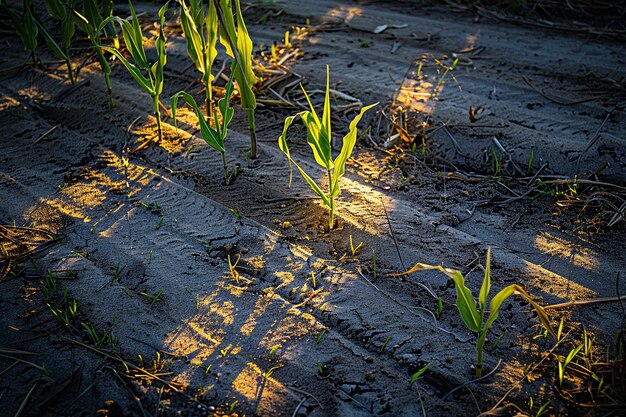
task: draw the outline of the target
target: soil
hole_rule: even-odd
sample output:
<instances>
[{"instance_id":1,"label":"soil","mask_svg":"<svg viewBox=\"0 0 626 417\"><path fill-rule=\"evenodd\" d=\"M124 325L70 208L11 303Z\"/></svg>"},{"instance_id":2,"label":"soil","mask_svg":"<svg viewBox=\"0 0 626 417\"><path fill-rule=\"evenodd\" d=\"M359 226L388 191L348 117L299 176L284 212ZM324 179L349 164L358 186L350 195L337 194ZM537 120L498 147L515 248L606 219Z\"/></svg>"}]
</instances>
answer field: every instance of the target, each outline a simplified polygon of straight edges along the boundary
<instances>
[{"instance_id":1,"label":"soil","mask_svg":"<svg viewBox=\"0 0 626 417\"><path fill-rule=\"evenodd\" d=\"M438 271L391 277L420 261L462 270L474 295L480 290L487 247L492 247L492 293L512 283L521 284L542 306L619 295L626 250L624 221L614 221L626 190L624 42L598 36L516 25L455 8L408 3L322 1L262 3L245 10L262 78L256 120L260 156L249 159L246 117L236 102L236 115L227 140L227 165L240 171L224 185L220 156L199 137L191 111L182 109L178 128L166 117L163 142L156 144L150 98L118 63L112 73L115 108L108 109L104 83L86 41L76 41L74 63L81 66L78 85L68 84L64 67L42 52L45 68L22 65L27 57L15 35L6 31L1 73L0 225L25 227L19 238L34 247L46 236L55 236L0 281L0 415L118 415L401 416L477 415L495 408L503 415L533 414L549 400L548 415L620 415L626 397L613 373L615 399L585 397L585 379L571 371L563 388L556 383L557 363L589 333L598 361L609 361L616 335L624 328L624 310L618 301L548 310L555 327L563 318L565 339L559 343L544 334L529 304L517 298L507 301L487 339L484 379L474 380L475 338L459 317L453 283ZM326 64L331 68L331 87L341 93L333 98L335 141L339 145L358 104L381 103L360 122L362 132L341 184L336 229L329 232L327 212L296 171L289 188L289 164L276 145L284 117L299 111L298 78L308 91L324 89ZM203 96L173 12L168 27L166 80L163 101L182 88ZM325 176L312 159L303 126L294 125L288 133L292 156L322 184ZM283 33L294 26L304 28L288 48L277 48L287 58L279 65L271 62L270 44L283 45ZM155 4L138 2L145 29L154 31ZM67 309L76 300L77 310L66 325L51 311ZM427 364L429 369L414 382L411 377ZM121 4L115 13L125 17L129 11ZM98 335L94 340L85 329L93 325ZM220 95L225 81L218 79L216 90Z\"/></svg>"}]
</instances>

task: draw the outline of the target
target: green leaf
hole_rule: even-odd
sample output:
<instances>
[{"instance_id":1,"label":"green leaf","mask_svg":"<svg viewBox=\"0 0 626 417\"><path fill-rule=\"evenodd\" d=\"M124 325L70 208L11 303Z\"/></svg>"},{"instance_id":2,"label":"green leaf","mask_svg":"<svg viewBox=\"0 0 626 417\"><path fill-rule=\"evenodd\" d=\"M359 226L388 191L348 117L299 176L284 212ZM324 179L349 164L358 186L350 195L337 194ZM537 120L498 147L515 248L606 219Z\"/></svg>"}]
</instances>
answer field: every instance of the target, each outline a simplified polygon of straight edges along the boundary
<instances>
[{"instance_id":1,"label":"green leaf","mask_svg":"<svg viewBox=\"0 0 626 417\"><path fill-rule=\"evenodd\" d=\"M180 15L182 31L187 42L187 51L189 56L200 73L204 75L206 69L204 65L205 61L204 58L203 41L200 33L201 27L199 28L196 24L192 11L187 6L184 0L180 1L181 12ZM200 3L200 8L204 7Z\"/></svg>"},{"instance_id":2,"label":"green leaf","mask_svg":"<svg viewBox=\"0 0 626 417\"><path fill-rule=\"evenodd\" d=\"M52 53L59 58L65 61L69 59L67 56L58 44L53 38L50 33L44 25L43 23L37 20L36 22L38 26L39 30L43 37L46 44Z\"/></svg>"},{"instance_id":3,"label":"green leaf","mask_svg":"<svg viewBox=\"0 0 626 417\"><path fill-rule=\"evenodd\" d=\"M63 4L58 0L45 0L44 2L47 9L51 15L55 18L59 20L63 20L65 16L65 8Z\"/></svg>"},{"instance_id":4,"label":"green leaf","mask_svg":"<svg viewBox=\"0 0 626 417\"><path fill-rule=\"evenodd\" d=\"M435 266L421 263L417 263L410 270L397 274L393 274L390 276L400 276L405 275L422 270L430 270L435 269L442 272L454 281L457 294L457 307L464 322L470 330L478 333L483 328L474 298L472 297L471 292L465 285L464 278L460 271L447 268L437 265Z\"/></svg>"},{"instance_id":5,"label":"green leaf","mask_svg":"<svg viewBox=\"0 0 626 417\"><path fill-rule=\"evenodd\" d=\"M113 48L103 46L102 49L115 55L120 61L140 86L151 95L156 95L156 92L150 80L144 76L140 69L135 65L127 60L120 52Z\"/></svg>"},{"instance_id":6,"label":"green leaf","mask_svg":"<svg viewBox=\"0 0 626 417\"><path fill-rule=\"evenodd\" d=\"M286 138L287 131L297 116L304 118L309 111L304 111L292 116L287 117L284 122L283 131L278 140L279 147L283 153L287 156L290 166L290 178L289 183L291 186L292 178L292 165L295 165L298 170L307 183L316 194L321 197L324 204L329 207L331 206L331 201L316 183L311 178L291 157Z\"/></svg>"},{"instance_id":7,"label":"green leaf","mask_svg":"<svg viewBox=\"0 0 626 417\"><path fill-rule=\"evenodd\" d=\"M328 150L330 158L332 159L332 143L331 120L331 113L330 90L330 70L329 65L327 65L326 84L323 113L321 122L320 137L319 139L321 143L328 144Z\"/></svg>"},{"instance_id":8,"label":"green leaf","mask_svg":"<svg viewBox=\"0 0 626 417\"><path fill-rule=\"evenodd\" d=\"M180 91L171 97L170 101L172 113L172 117L177 125L177 120L176 116L177 110L177 105L179 98L182 98L193 110L199 123L202 137L209 146L222 153L225 152L224 144L224 140L215 129L208 125L194 98L189 94L183 91Z\"/></svg>"},{"instance_id":9,"label":"green leaf","mask_svg":"<svg viewBox=\"0 0 626 417\"><path fill-rule=\"evenodd\" d=\"M430 365L430 363L428 363L417 371L417 372L412 375L409 385L411 385L422 375L423 375Z\"/></svg>"},{"instance_id":10,"label":"green leaf","mask_svg":"<svg viewBox=\"0 0 626 417\"><path fill-rule=\"evenodd\" d=\"M209 1L208 10L205 23L205 51L203 51L205 59L205 63L204 64L205 70L203 78L205 85L210 85L214 78L212 74L212 70L213 64L218 53L216 48L218 36L218 19L217 12L214 1ZM209 87L209 98L212 98L212 89Z\"/></svg>"},{"instance_id":11,"label":"green leaf","mask_svg":"<svg viewBox=\"0 0 626 417\"><path fill-rule=\"evenodd\" d=\"M331 183L332 185L330 194L331 198L339 195L340 191L339 180L345 173L345 166L350 155L351 155L357 139L357 126L365 112L379 103L375 103L361 108L359 113L352 121L349 126L349 132L343 139L342 148L339 155L337 157L334 162L334 168Z\"/></svg>"},{"instance_id":12,"label":"green leaf","mask_svg":"<svg viewBox=\"0 0 626 417\"><path fill-rule=\"evenodd\" d=\"M149 66L143 45L143 36L141 30L132 2L129 0L129 6L132 18L131 22L118 18L115 19L121 24L124 41L131 55L139 67L148 71Z\"/></svg>"},{"instance_id":13,"label":"green leaf","mask_svg":"<svg viewBox=\"0 0 626 417\"><path fill-rule=\"evenodd\" d=\"M479 294L479 301L480 315L484 320L484 314L491 285L490 278L491 249L492 248L488 248L485 269L484 277Z\"/></svg>"},{"instance_id":14,"label":"green leaf","mask_svg":"<svg viewBox=\"0 0 626 417\"><path fill-rule=\"evenodd\" d=\"M5 2L2 2L2 7L6 10L23 45L26 50L32 53L36 50L37 44L38 26L35 21L32 14L32 0L30 1L25 1L24 4L21 16L17 14L14 10L7 6Z\"/></svg>"},{"instance_id":15,"label":"green leaf","mask_svg":"<svg viewBox=\"0 0 626 417\"><path fill-rule=\"evenodd\" d=\"M156 94L159 95L162 93L164 80L163 73L164 67L166 63L166 51L165 47L166 39L164 34L165 18L165 14L168 8L169 2L167 2L158 10L158 15L160 20L159 33L155 45L157 51L158 59L156 63L152 65L151 70L154 76L155 81L154 85Z\"/></svg>"},{"instance_id":16,"label":"green leaf","mask_svg":"<svg viewBox=\"0 0 626 417\"><path fill-rule=\"evenodd\" d=\"M516 292L517 285L513 284L504 288L500 291L491 299L490 304L490 313L488 317L487 321L484 327L486 332L495 321L499 315L499 311L502 305L505 300Z\"/></svg>"}]
</instances>

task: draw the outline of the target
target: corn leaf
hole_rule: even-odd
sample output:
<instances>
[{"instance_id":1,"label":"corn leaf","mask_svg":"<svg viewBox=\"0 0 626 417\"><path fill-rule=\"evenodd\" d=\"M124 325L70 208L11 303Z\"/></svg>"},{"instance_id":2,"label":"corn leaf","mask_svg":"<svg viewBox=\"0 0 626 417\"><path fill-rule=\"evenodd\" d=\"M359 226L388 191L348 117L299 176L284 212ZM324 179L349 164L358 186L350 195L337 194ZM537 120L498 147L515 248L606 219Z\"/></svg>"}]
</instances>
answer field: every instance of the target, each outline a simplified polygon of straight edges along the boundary
<instances>
[{"instance_id":1,"label":"corn leaf","mask_svg":"<svg viewBox=\"0 0 626 417\"><path fill-rule=\"evenodd\" d=\"M167 57L165 47L166 39L164 34L165 18L165 14L168 8L169 2L168 2L159 9L158 14L160 20L159 33L155 45L158 57L157 61L152 66L151 70L155 80L154 87L155 93L158 95L162 94L164 77L163 76L163 72Z\"/></svg>"},{"instance_id":2,"label":"corn leaf","mask_svg":"<svg viewBox=\"0 0 626 417\"><path fill-rule=\"evenodd\" d=\"M376 103L361 108L359 113L352 121L349 126L349 132L343 139L342 148L339 155L337 157L334 162L334 168L331 183L332 183L330 195L332 197L339 195L340 191L339 180L345 173L345 165L352 152L357 140L357 125L366 111L378 104Z\"/></svg>"},{"instance_id":3,"label":"corn leaf","mask_svg":"<svg viewBox=\"0 0 626 417\"><path fill-rule=\"evenodd\" d=\"M139 67L134 64L130 62L117 50L113 48L103 46L102 49L116 56L140 86L151 95L156 95L156 92L150 80L144 76Z\"/></svg>"},{"instance_id":4,"label":"corn leaf","mask_svg":"<svg viewBox=\"0 0 626 417\"><path fill-rule=\"evenodd\" d=\"M237 30L237 48L242 62L239 62L237 67L241 74L239 79L243 85L240 86L242 108L246 109L252 109L256 108L256 100L252 88L256 81L256 77L252 68L253 58L253 44L246 27L243 17L239 0L234 0L236 10Z\"/></svg>"},{"instance_id":5,"label":"corn leaf","mask_svg":"<svg viewBox=\"0 0 626 417\"><path fill-rule=\"evenodd\" d=\"M21 16L9 7L2 1L2 5L9 15L17 34L22 42L25 49L31 52L34 52L37 46L38 26L35 21L32 14L32 0L24 2L23 8Z\"/></svg>"},{"instance_id":6,"label":"corn leaf","mask_svg":"<svg viewBox=\"0 0 626 417\"><path fill-rule=\"evenodd\" d=\"M55 18L59 20L63 20L65 16L65 8L63 4L58 0L45 0L44 2L47 9L51 15Z\"/></svg>"},{"instance_id":7,"label":"corn leaf","mask_svg":"<svg viewBox=\"0 0 626 417\"><path fill-rule=\"evenodd\" d=\"M201 27L197 25L192 10L186 4L184 0L180 1L181 9L181 14L180 16L183 33L187 41L187 52L198 70L204 75L206 69L204 65L205 62L203 56L203 41L200 33ZM202 4L200 3L199 7L202 11ZM194 3L192 0L192 9Z\"/></svg>"},{"instance_id":8,"label":"corn leaf","mask_svg":"<svg viewBox=\"0 0 626 417\"><path fill-rule=\"evenodd\" d=\"M172 114L175 125L177 125L177 105L179 98L182 98L193 110L196 115L200 128L202 137L209 146L222 153L225 152L224 142L217 131L208 125L194 98L189 94L183 91L181 91L172 96L170 101Z\"/></svg>"},{"instance_id":9,"label":"corn leaf","mask_svg":"<svg viewBox=\"0 0 626 417\"><path fill-rule=\"evenodd\" d=\"M140 26L134 9L130 0L128 0L132 18L131 22L119 18L115 18L121 26L125 44L126 44L128 50L138 66L143 69L148 69L149 67L143 45L143 38Z\"/></svg>"},{"instance_id":10,"label":"corn leaf","mask_svg":"<svg viewBox=\"0 0 626 417\"><path fill-rule=\"evenodd\" d=\"M234 88L233 79L232 75L226 85L225 95L218 102L218 107L222 116L222 120L221 124L216 122L216 126L220 137L225 138L227 134L227 129L234 116L234 108L231 107L230 104L231 99ZM233 73L234 67L236 64L234 61L231 66L231 74ZM217 116L215 115L215 120L218 120Z\"/></svg>"},{"instance_id":11,"label":"corn leaf","mask_svg":"<svg viewBox=\"0 0 626 417\"><path fill-rule=\"evenodd\" d=\"M226 53L234 59L238 64L234 74L241 97L241 107L247 110L256 108L256 100L252 88L256 80L252 67L252 42L244 23L239 0L219 0L223 23L220 27L220 42L226 48ZM235 19L232 12L232 5L233 1L235 4L237 23L235 25Z\"/></svg>"},{"instance_id":12,"label":"corn leaf","mask_svg":"<svg viewBox=\"0 0 626 417\"><path fill-rule=\"evenodd\" d=\"M491 248L488 248L485 269L484 277L479 294L479 305L481 318L484 318L484 314L491 285L490 280L490 274L491 252Z\"/></svg>"},{"instance_id":13,"label":"corn leaf","mask_svg":"<svg viewBox=\"0 0 626 417\"><path fill-rule=\"evenodd\" d=\"M330 87L330 72L329 65L327 65L326 87L325 94L321 124L320 135L320 140L328 144L330 152L330 156L332 159L332 143L331 120L331 116Z\"/></svg>"},{"instance_id":14,"label":"corn leaf","mask_svg":"<svg viewBox=\"0 0 626 417\"><path fill-rule=\"evenodd\" d=\"M539 319L542 324L548 331L548 332L556 338L556 334L552 328L550 322L548 315L540 305L533 301L529 294L520 286L516 284L512 284L503 289L493 297L490 303L490 313L487 321L485 325L485 330L488 330L497 318L502 304L507 298L514 294L518 294L526 298L535 310Z\"/></svg>"},{"instance_id":15,"label":"corn leaf","mask_svg":"<svg viewBox=\"0 0 626 417\"><path fill-rule=\"evenodd\" d=\"M392 276L400 276L423 270L430 270L435 269L442 272L454 281L457 294L457 307L463 320L468 328L472 331L477 332L481 331L482 323L476 305L475 301L471 294L471 291L466 287L463 276L460 271L447 268L437 265L435 266L421 263L417 263L410 270L397 274L392 274Z\"/></svg>"},{"instance_id":16,"label":"corn leaf","mask_svg":"<svg viewBox=\"0 0 626 417\"><path fill-rule=\"evenodd\" d=\"M321 197L324 204L329 207L331 206L331 201L316 183L311 178L291 157L286 138L287 131L297 116L303 118L304 114L309 113L305 111L292 116L287 117L284 122L283 131L278 140L279 149L287 156L290 167L290 176L289 183L291 186L292 178L292 165L295 165L298 170L307 183L316 194Z\"/></svg>"},{"instance_id":17,"label":"corn leaf","mask_svg":"<svg viewBox=\"0 0 626 417\"><path fill-rule=\"evenodd\" d=\"M50 33L43 23L38 20L35 21L37 25L40 33L43 37L46 44L52 53L59 58L66 61L69 59L65 53L61 48L57 42L55 41Z\"/></svg>"},{"instance_id":18,"label":"corn leaf","mask_svg":"<svg viewBox=\"0 0 626 417\"><path fill-rule=\"evenodd\" d=\"M210 84L214 78L211 71L213 64L218 53L216 48L218 36L218 22L217 11L214 2L210 0L208 7L205 24L205 29L206 35L204 48L205 48L204 54L206 59L205 65L205 70L203 80L206 84ZM209 91L209 97L212 97L211 91Z\"/></svg>"}]
</instances>

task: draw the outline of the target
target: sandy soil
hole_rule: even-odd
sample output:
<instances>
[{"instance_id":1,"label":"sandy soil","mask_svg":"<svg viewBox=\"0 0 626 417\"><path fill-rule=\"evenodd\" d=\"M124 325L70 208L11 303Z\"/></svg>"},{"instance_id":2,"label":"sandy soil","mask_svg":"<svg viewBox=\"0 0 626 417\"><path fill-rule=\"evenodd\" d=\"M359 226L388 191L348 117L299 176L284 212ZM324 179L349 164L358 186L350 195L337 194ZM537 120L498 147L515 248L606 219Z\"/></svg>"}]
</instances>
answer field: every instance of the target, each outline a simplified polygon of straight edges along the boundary
<instances>
[{"instance_id":1,"label":"sandy soil","mask_svg":"<svg viewBox=\"0 0 626 417\"><path fill-rule=\"evenodd\" d=\"M550 415L582 415L585 411L555 388L555 359L540 362L555 340L538 336L541 327L526 303L508 302L490 335L485 354L486 370L497 368L488 378L448 395L451 390L473 379L475 336L464 327L456 309L454 288L444 275L424 272L406 277L389 277L419 261L461 269L473 291L479 290L487 246L492 248L493 291L514 282L523 285L542 305L617 295L625 262L624 222L606 227L624 197L626 172L623 43L580 35L515 26L448 9L404 4L280 1L280 10L250 7L249 30L258 47L282 42L285 29L310 26L286 53L286 75L272 87L288 101L297 102L300 93L289 85L300 76L308 91L323 88L325 64L330 64L332 87L350 97L336 98L334 124L342 134L354 113L345 108L355 99L382 104L363 121L372 128L360 138L339 198L338 230L328 232L326 213L298 175L288 189L289 165L275 144L285 116L297 112L264 89L257 117L260 158L249 160L246 117L239 109L227 143L229 166L242 169L231 185L222 184L220 157L197 136L188 110L177 130L166 118L163 144L149 143L155 132L150 100L119 64L112 71L116 108L107 108L104 84L84 42L78 42L75 63L84 62L77 87L67 84L63 66L49 63L46 70L20 65L26 58L15 35L7 35L1 75L0 224L25 226L54 233L58 238L0 282L0 391L1 415L14 415L26 397L24 415L178 415L237 414L270 416L383 415L476 415L498 405L515 404L528 414L531 396L536 404L551 401ZM598 356L609 350L625 316L619 302L549 311L556 324L564 316L566 341L554 351L564 355L581 341L583 328L594 335ZM165 99L182 88L201 93L179 29L172 17L168 31ZM305 168L322 178L308 151L302 126L294 126L290 135L292 151ZM47 305L75 301L78 308L68 327L55 318ZM576 176L594 184L580 183L577 194L552 183L540 189L534 179L559 180ZM114 347L107 339L98 348L81 323L118 339ZM156 14L155 5L138 3L147 27ZM397 141L387 140L398 132L389 122L390 116L405 130ZM411 375L429 363L425 376L410 385ZM442 69L459 57L455 69L443 77ZM443 311L436 319L437 297L443 297ZM402 138L417 141L416 153ZM494 152L502 167L494 173ZM523 371L538 364L528 378Z\"/></svg>"}]
</instances>

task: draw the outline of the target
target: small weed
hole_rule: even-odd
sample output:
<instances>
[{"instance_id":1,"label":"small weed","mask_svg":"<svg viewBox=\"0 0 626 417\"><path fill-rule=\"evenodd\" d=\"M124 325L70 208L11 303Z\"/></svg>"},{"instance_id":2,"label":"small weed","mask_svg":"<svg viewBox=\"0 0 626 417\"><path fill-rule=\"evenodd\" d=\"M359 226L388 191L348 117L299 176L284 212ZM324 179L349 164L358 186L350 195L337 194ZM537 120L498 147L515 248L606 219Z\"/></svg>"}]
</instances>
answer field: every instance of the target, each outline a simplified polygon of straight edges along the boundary
<instances>
[{"instance_id":1,"label":"small weed","mask_svg":"<svg viewBox=\"0 0 626 417\"><path fill-rule=\"evenodd\" d=\"M437 307L435 313L437 319L439 319L443 309L443 299L440 295L437 300Z\"/></svg>"},{"instance_id":2,"label":"small weed","mask_svg":"<svg viewBox=\"0 0 626 417\"><path fill-rule=\"evenodd\" d=\"M351 234L349 237L349 238L351 253L354 258L358 252L359 252L363 245L363 242L361 242L355 247L353 243L353 238Z\"/></svg>"},{"instance_id":3,"label":"small weed","mask_svg":"<svg viewBox=\"0 0 626 417\"><path fill-rule=\"evenodd\" d=\"M162 288L161 290L154 294L150 294L145 292L140 292L140 295L144 296L150 300L150 302L149 306L152 307L156 303L162 300L163 292Z\"/></svg>"},{"instance_id":4,"label":"small weed","mask_svg":"<svg viewBox=\"0 0 626 417\"><path fill-rule=\"evenodd\" d=\"M381 353L384 352L384 351L386 347L392 339L392 336L388 336L385 340L380 350Z\"/></svg>"},{"instance_id":5,"label":"small weed","mask_svg":"<svg viewBox=\"0 0 626 417\"><path fill-rule=\"evenodd\" d=\"M410 380L409 385L412 385L418 378L424 374L430 365L430 363L428 363L425 365L412 375L411 379Z\"/></svg>"},{"instance_id":6,"label":"small weed","mask_svg":"<svg viewBox=\"0 0 626 417\"><path fill-rule=\"evenodd\" d=\"M323 338L327 331L326 329L323 329L319 334L316 339L316 343L319 344L320 344Z\"/></svg>"},{"instance_id":7,"label":"small weed","mask_svg":"<svg viewBox=\"0 0 626 417\"><path fill-rule=\"evenodd\" d=\"M263 379L269 379L275 370L282 368L285 365L277 365L275 366L270 368L270 369L263 373L262 374Z\"/></svg>"},{"instance_id":8,"label":"small weed","mask_svg":"<svg viewBox=\"0 0 626 417\"><path fill-rule=\"evenodd\" d=\"M238 255L237 259L234 264L233 264L231 260L230 253L227 257L228 264L230 273L232 278L236 281L237 285L239 282L240 275L236 269L236 267L240 259L240 255Z\"/></svg>"}]
</instances>

